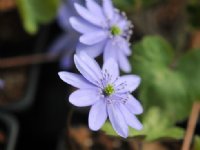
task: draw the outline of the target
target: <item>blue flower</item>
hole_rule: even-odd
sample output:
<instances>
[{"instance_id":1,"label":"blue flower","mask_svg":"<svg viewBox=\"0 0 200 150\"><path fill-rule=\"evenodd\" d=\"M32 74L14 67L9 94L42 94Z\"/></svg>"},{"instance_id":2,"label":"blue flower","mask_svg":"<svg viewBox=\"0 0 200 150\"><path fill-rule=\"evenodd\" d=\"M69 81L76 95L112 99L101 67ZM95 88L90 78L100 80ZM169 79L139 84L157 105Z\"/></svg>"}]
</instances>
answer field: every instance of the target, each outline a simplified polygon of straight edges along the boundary
<instances>
[{"instance_id":1,"label":"blue flower","mask_svg":"<svg viewBox=\"0 0 200 150\"><path fill-rule=\"evenodd\" d=\"M76 47L78 42L79 34L73 30L69 22L69 18L72 16L74 16L78 15L75 10L73 5L76 1L76 3L80 3L80 0L69 0L66 2L62 2L58 10L57 19L58 24L62 29L64 31L52 44L49 49L49 51L50 55L55 56L57 56L61 58L60 60L60 64L62 68L67 69L71 68L73 65L73 56L75 52Z\"/></svg>"},{"instance_id":2,"label":"blue flower","mask_svg":"<svg viewBox=\"0 0 200 150\"><path fill-rule=\"evenodd\" d=\"M133 27L131 23L127 19L124 13L120 13L117 9L114 8L111 0L103 0L103 8L97 3L93 0L86 0L86 8L81 5L77 3L74 4L76 10L80 17L71 17L70 22L73 28L77 31L82 34L79 39L79 43L77 47L77 52L84 51L88 53L92 57L96 57L103 53L104 62L105 61L112 57L115 59L121 69L125 72L131 72L131 67L127 58L127 56L131 55L130 45L128 41L132 33L131 28Z\"/></svg>"},{"instance_id":3,"label":"blue flower","mask_svg":"<svg viewBox=\"0 0 200 150\"><path fill-rule=\"evenodd\" d=\"M90 129L95 131L100 129L105 122L108 116L114 129L120 136L124 137L128 137L128 125L138 130L142 130L142 125L136 117L135 115L143 113L143 109L139 101L134 98L131 94L140 84L140 77L133 75L129 75L119 76L119 70L118 65L115 60L111 58L106 61L101 69L96 61L90 57L84 52L80 52L80 53L74 56L74 61L77 68L82 75L77 74L68 72L59 72L60 78L65 82L79 89L70 95L69 100L73 105L81 107L87 106L91 106L89 114L89 125Z\"/></svg>"}]
</instances>

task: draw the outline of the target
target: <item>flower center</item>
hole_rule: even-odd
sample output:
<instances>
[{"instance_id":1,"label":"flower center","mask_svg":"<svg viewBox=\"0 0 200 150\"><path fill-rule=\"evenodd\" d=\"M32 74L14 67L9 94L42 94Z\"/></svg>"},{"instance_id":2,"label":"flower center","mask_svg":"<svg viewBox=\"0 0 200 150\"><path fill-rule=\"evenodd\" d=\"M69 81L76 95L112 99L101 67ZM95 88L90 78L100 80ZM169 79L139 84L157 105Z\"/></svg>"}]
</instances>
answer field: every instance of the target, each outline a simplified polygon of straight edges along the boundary
<instances>
[{"instance_id":1,"label":"flower center","mask_svg":"<svg viewBox=\"0 0 200 150\"><path fill-rule=\"evenodd\" d=\"M111 27L110 30L111 34L114 36L120 35L122 32L122 30L117 26L115 25Z\"/></svg>"},{"instance_id":2,"label":"flower center","mask_svg":"<svg viewBox=\"0 0 200 150\"><path fill-rule=\"evenodd\" d=\"M107 96L109 96L113 94L114 92L114 87L111 85L109 84L104 88L103 93Z\"/></svg>"}]
</instances>

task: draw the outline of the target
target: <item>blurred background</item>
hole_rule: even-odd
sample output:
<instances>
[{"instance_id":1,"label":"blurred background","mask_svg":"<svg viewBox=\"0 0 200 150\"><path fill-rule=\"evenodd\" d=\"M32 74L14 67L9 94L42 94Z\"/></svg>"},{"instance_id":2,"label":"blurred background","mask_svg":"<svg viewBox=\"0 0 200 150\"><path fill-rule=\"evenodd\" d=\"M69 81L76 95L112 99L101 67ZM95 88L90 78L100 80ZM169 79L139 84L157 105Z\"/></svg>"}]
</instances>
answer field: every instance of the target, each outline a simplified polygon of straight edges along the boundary
<instances>
[{"instance_id":1,"label":"blurred background","mask_svg":"<svg viewBox=\"0 0 200 150\"><path fill-rule=\"evenodd\" d=\"M130 136L127 140L116 136L108 121L104 126L101 131L95 132L90 131L87 126L88 108L75 108L68 101L68 96L74 89L62 82L59 78L57 73L64 70L76 72L72 59L74 54L79 34L73 30L69 23L69 17L77 15L73 5L75 1L85 6L85 0L0 0L0 150L72 150L152 150L177 150L181 149L187 125L187 122L194 103L200 101L200 0L112 0L115 6L126 13L128 18L134 25L133 34L131 38L132 50L133 52L129 59L132 66L133 73L141 76L142 80L141 86L134 94L141 102L144 107L144 113L139 117L145 128L140 132L130 129ZM200 123L198 120L197 123L191 146L191 150L200 150ZM97 59L101 63L101 56ZM101 0L95 0L102 4Z\"/></svg>"}]
</instances>

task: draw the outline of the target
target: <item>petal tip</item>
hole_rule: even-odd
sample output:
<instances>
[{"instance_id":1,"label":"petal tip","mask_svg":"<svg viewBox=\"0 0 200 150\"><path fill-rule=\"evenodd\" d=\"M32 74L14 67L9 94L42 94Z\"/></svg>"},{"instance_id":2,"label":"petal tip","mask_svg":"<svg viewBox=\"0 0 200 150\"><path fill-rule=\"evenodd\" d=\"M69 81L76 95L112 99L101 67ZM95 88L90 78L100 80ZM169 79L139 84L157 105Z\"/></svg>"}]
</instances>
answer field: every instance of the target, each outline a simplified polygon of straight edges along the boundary
<instances>
[{"instance_id":1,"label":"petal tip","mask_svg":"<svg viewBox=\"0 0 200 150\"><path fill-rule=\"evenodd\" d=\"M141 130L143 129L143 125L141 123L136 129L140 131Z\"/></svg>"},{"instance_id":2,"label":"petal tip","mask_svg":"<svg viewBox=\"0 0 200 150\"><path fill-rule=\"evenodd\" d=\"M74 5L75 9L78 9L80 6L81 5L75 2Z\"/></svg>"},{"instance_id":3,"label":"petal tip","mask_svg":"<svg viewBox=\"0 0 200 150\"><path fill-rule=\"evenodd\" d=\"M59 73L58 71L58 75L62 80L64 73L65 75L65 71L60 71Z\"/></svg>"},{"instance_id":4,"label":"petal tip","mask_svg":"<svg viewBox=\"0 0 200 150\"><path fill-rule=\"evenodd\" d=\"M75 19L76 18L72 16L72 17L69 18L69 21L72 26L73 24Z\"/></svg>"}]
</instances>

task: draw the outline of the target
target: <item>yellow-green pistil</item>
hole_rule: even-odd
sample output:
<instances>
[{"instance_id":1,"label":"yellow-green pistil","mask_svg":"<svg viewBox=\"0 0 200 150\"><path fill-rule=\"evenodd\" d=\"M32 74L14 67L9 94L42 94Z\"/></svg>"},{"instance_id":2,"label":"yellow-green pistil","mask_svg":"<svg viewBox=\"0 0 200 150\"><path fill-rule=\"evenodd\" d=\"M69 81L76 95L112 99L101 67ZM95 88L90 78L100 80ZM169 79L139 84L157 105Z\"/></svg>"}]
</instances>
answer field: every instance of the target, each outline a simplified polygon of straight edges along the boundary
<instances>
[{"instance_id":1,"label":"yellow-green pistil","mask_svg":"<svg viewBox=\"0 0 200 150\"><path fill-rule=\"evenodd\" d=\"M115 25L111 27L110 30L111 34L114 36L120 35L122 33L121 29L117 26L116 27Z\"/></svg>"},{"instance_id":2,"label":"yellow-green pistil","mask_svg":"<svg viewBox=\"0 0 200 150\"><path fill-rule=\"evenodd\" d=\"M109 96L113 94L114 92L114 87L112 85L108 84L104 89L104 91L103 91L106 96Z\"/></svg>"}]
</instances>

